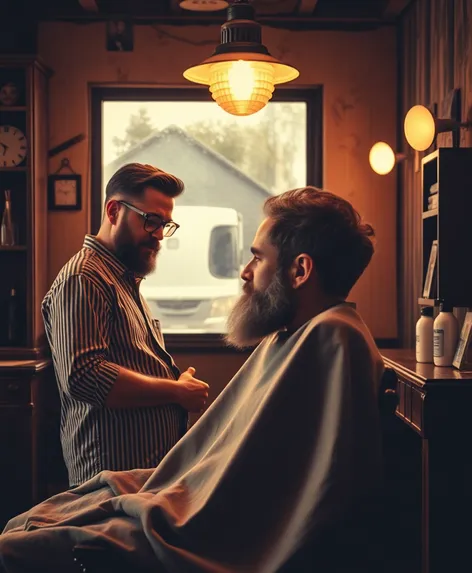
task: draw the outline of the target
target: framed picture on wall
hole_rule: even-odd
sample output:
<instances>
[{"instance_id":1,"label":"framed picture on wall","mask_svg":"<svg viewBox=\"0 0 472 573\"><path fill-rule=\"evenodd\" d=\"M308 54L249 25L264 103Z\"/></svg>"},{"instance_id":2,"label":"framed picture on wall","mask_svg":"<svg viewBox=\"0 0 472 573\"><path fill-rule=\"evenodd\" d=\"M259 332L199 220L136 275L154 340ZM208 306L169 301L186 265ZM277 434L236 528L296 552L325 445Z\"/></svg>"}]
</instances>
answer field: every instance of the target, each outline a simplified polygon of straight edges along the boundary
<instances>
[{"instance_id":1,"label":"framed picture on wall","mask_svg":"<svg viewBox=\"0 0 472 573\"><path fill-rule=\"evenodd\" d=\"M465 317L458 344L455 355L453 361L453 366L458 369L463 369L466 365L469 366L467 359L467 353L469 346L471 337L472 329L472 311L468 311Z\"/></svg>"},{"instance_id":2,"label":"framed picture on wall","mask_svg":"<svg viewBox=\"0 0 472 573\"><path fill-rule=\"evenodd\" d=\"M437 257L438 241L433 239L432 243L428 265L427 271L424 284L423 295L424 298L431 298L435 296L436 292L435 285L433 282L433 278L435 278L436 265Z\"/></svg>"},{"instance_id":3,"label":"framed picture on wall","mask_svg":"<svg viewBox=\"0 0 472 573\"><path fill-rule=\"evenodd\" d=\"M115 19L107 21L106 47L108 51L133 51L134 40L133 39L133 25L129 20L123 19Z\"/></svg>"}]
</instances>

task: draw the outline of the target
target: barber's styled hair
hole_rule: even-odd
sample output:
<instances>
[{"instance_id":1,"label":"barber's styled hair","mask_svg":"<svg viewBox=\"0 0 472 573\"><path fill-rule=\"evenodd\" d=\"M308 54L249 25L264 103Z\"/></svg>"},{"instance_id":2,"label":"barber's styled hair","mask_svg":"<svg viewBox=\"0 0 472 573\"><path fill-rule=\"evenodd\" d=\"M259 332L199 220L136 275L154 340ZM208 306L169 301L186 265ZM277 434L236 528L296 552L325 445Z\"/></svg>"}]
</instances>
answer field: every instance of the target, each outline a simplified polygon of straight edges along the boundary
<instances>
[{"instance_id":1,"label":"barber's styled hair","mask_svg":"<svg viewBox=\"0 0 472 573\"><path fill-rule=\"evenodd\" d=\"M373 238L375 234L371 225L362 222L359 214L349 202L329 192L309 186L304 188L295 189L267 199L264 205L264 213L274 221L270 236L271 241L278 250L279 263L283 269L288 269L296 257L303 252L313 257L316 273L325 292L330 295L346 297L371 260L374 251Z\"/></svg>"},{"instance_id":2,"label":"barber's styled hair","mask_svg":"<svg viewBox=\"0 0 472 573\"><path fill-rule=\"evenodd\" d=\"M181 194L184 190L184 183L180 179L153 166L147 164L131 163L120 168L110 179L106 187L106 194L105 203L116 195L122 195L129 199L137 198L141 197L147 187L153 188L168 196L173 198Z\"/></svg>"}]
</instances>

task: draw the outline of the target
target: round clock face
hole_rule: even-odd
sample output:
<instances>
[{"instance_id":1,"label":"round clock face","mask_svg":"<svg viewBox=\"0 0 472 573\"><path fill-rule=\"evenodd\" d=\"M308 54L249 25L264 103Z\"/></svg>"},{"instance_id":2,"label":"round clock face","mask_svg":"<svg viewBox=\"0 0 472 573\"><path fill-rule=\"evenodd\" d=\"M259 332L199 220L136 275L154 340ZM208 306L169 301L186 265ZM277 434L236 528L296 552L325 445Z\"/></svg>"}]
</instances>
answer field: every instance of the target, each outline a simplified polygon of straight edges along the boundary
<instances>
[{"instance_id":1,"label":"round clock face","mask_svg":"<svg viewBox=\"0 0 472 573\"><path fill-rule=\"evenodd\" d=\"M25 158L27 153L27 141L25 136L17 127L4 125L0 127L0 167L15 167L20 165Z\"/></svg>"},{"instance_id":2,"label":"round clock face","mask_svg":"<svg viewBox=\"0 0 472 573\"><path fill-rule=\"evenodd\" d=\"M75 180L62 179L64 180L57 180L55 183L55 204L63 206L72 206L76 204L77 200L77 184Z\"/></svg>"}]
</instances>

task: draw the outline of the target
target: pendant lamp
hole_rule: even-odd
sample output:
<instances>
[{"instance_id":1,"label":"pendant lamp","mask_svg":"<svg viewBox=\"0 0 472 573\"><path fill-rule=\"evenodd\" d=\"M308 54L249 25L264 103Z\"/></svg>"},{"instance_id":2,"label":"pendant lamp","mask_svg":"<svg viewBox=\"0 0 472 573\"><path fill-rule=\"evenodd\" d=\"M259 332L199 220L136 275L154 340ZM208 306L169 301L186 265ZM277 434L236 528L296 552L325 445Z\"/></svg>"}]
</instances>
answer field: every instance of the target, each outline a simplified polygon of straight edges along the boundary
<instances>
[{"instance_id":1,"label":"pendant lamp","mask_svg":"<svg viewBox=\"0 0 472 573\"><path fill-rule=\"evenodd\" d=\"M299 76L298 70L291 66L282 63L271 55L262 43L261 26L255 21L254 8L247 0L235 0L228 8L226 21L221 27L221 41L212 55L201 63L186 70L183 75L188 81L209 86L212 97L221 108L232 115L245 116L253 114L265 107L272 96L275 85L292 81Z\"/></svg>"}]
</instances>

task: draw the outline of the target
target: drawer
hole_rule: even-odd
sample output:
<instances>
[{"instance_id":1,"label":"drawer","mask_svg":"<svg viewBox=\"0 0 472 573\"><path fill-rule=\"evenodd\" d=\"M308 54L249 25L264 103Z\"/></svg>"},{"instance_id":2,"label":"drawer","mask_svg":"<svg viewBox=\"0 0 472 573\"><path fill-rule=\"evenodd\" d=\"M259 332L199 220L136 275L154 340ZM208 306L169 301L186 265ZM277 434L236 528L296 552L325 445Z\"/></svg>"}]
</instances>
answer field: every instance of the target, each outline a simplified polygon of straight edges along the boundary
<instances>
[{"instance_id":1,"label":"drawer","mask_svg":"<svg viewBox=\"0 0 472 573\"><path fill-rule=\"evenodd\" d=\"M7 379L0 379L0 403L13 404L22 404L31 402L30 384L30 380L18 380L5 378Z\"/></svg>"},{"instance_id":2,"label":"drawer","mask_svg":"<svg viewBox=\"0 0 472 573\"><path fill-rule=\"evenodd\" d=\"M415 426L420 430L424 430L423 418L424 420L424 403L425 393L418 390L412 387L411 390L411 423Z\"/></svg>"},{"instance_id":3,"label":"drawer","mask_svg":"<svg viewBox=\"0 0 472 573\"><path fill-rule=\"evenodd\" d=\"M406 420L411 421L411 394L412 390L411 386L407 383L403 382L404 388L404 409L403 414L406 419Z\"/></svg>"},{"instance_id":4,"label":"drawer","mask_svg":"<svg viewBox=\"0 0 472 573\"><path fill-rule=\"evenodd\" d=\"M405 384L402 380L398 379L397 382L397 386L398 404L397 409L399 413L403 416L404 416L405 408Z\"/></svg>"},{"instance_id":5,"label":"drawer","mask_svg":"<svg viewBox=\"0 0 472 573\"><path fill-rule=\"evenodd\" d=\"M406 381L399 378L397 391L399 396L397 411L407 423L421 433L424 431L424 407L425 393L417 389Z\"/></svg>"}]
</instances>

